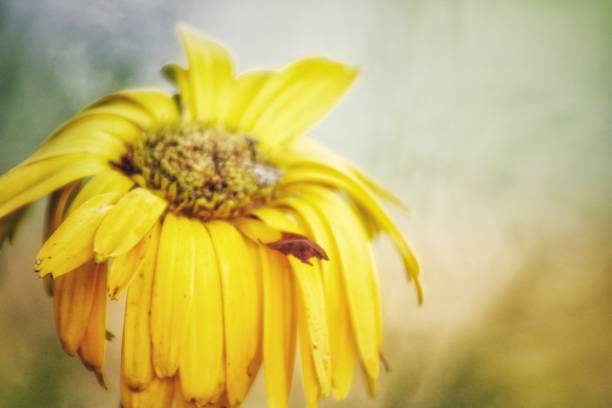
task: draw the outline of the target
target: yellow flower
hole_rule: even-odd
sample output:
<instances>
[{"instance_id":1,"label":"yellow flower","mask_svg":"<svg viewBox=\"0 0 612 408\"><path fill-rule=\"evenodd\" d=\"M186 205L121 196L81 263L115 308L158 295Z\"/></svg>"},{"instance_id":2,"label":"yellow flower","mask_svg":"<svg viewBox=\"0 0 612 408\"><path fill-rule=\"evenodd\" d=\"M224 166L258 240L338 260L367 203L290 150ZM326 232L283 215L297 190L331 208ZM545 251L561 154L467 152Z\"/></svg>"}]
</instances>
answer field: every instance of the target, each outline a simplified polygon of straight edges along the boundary
<instances>
[{"instance_id":1,"label":"yellow flower","mask_svg":"<svg viewBox=\"0 0 612 408\"><path fill-rule=\"evenodd\" d=\"M231 59L226 49L182 26L178 31L188 59L187 68L171 63L162 72L179 88L176 97L157 90L135 89L110 94L95 102L53 132L35 154L0 178L0 241L11 235L28 204L50 193L47 218L48 237L34 263L39 276L52 278L54 317L62 346L69 355L77 354L103 384L107 297L117 299L126 291L121 378L122 401L125 407L237 406L244 400L261 365L270 407L287 407L297 344L306 399L311 407L326 396L346 397L359 360L373 396L381 360L382 324L377 272L370 241L379 231L387 233L396 245L421 302L417 263L403 236L381 205L380 198L401 205L399 201L352 165L302 135L333 106L357 76L356 69L318 57L300 60L279 71L251 71L235 76Z\"/></svg>"}]
</instances>

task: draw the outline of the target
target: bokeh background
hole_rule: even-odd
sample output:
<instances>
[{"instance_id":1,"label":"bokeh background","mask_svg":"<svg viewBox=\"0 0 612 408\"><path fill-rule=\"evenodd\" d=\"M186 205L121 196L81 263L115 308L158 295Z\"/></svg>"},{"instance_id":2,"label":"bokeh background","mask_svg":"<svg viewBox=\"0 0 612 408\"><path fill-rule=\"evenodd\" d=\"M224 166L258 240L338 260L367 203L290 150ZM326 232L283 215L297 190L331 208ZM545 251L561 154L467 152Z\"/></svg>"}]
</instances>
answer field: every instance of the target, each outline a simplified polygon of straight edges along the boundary
<instances>
[{"instance_id":1,"label":"bokeh background","mask_svg":"<svg viewBox=\"0 0 612 408\"><path fill-rule=\"evenodd\" d=\"M360 165L411 205L412 215L393 212L420 256L427 294L424 306L418 308L412 288L406 284L399 260L385 239L378 241L385 319L385 354L393 370L382 375L380 397L370 401L359 377L347 401L322 403L327 407L612 407L612 60L612 3L605 0L498 0L236 1L113 0L94 2L75 0L0 0L0 172L20 162L56 126L101 94L125 87L144 86L166 87L157 70L170 60L183 61L174 26L182 20L226 43L237 58L238 68L284 65L288 60L320 53L360 66L363 75L332 115L310 135ZM32 272L32 261L41 241L41 216L42 202L32 212L18 239L0 252L0 407L118 407L119 340L109 345L109 390L102 390L77 361L64 355L55 336L50 301ZM265 402L261 378L244 406L263 407ZM111 331L121 334L121 303L115 303L110 318ZM296 377L291 406L303 406L300 380Z\"/></svg>"}]
</instances>

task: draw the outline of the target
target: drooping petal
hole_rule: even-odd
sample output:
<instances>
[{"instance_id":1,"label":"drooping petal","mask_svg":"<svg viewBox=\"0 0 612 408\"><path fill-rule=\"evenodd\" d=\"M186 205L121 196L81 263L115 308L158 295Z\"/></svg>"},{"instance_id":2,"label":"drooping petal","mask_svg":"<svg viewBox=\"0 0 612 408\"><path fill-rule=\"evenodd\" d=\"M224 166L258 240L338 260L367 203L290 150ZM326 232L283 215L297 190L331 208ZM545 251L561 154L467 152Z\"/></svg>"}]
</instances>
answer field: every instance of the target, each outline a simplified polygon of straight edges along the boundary
<instances>
[{"instance_id":1,"label":"drooping petal","mask_svg":"<svg viewBox=\"0 0 612 408\"><path fill-rule=\"evenodd\" d=\"M167 408L172 406L174 395L174 378L161 379L155 377L148 386L143 390L137 391L130 389L124 378L122 378L121 385L121 390L122 408Z\"/></svg>"},{"instance_id":2,"label":"drooping petal","mask_svg":"<svg viewBox=\"0 0 612 408\"><path fill-rule=\"evenodd\" d=\"M159 239L160 229L158 221L154 225L149 231L141 240L141 241L125 254L113 258L109 271L107 289L108 287L108 294L111 298L118 299L136 275L140 273L149 257L153 247L156 252Z\"/></svg>"},{"instance_id":3,"label":"drooping petal","mask_svg":"<svg viewBox=\"0 0 612 408\"><path fill-rule=\"evenodd\" d=\"M58 277L54 282L54 296L53 300L54 314L58 334L63 348L69 355L74 356L78 349L86 333L94 299L97 278L99 271L105 267L89 262L68 274Z\"/></svg>"},{"instance_id":4,"label":"drooping petal","mask_svg":"<svg viewBox=\"0 0 612 408\"><path fill-rule=\"evenodd\" d=\"M163 223L160 240L153 289L153 295L151 309L151 334L153 342L153 363L156 375L161 378L168 377L175 375L178 369L180 352L185 340L193 298L194 286L195 256L195 241L191 221L187 218L168 213Z\"/></svg>"},{"instance_id":5,"label":"drooping petal","mask_svg":"<svg viewBox=\"0 0 612 408\"><path fill-rule=\"evenodd\" d=\"M111 169L108 169L99 173L86 183L71 203L67 213L69 215L82 205L86 201L95 196L106 193L118 193L121 197L130 190L134 183L132 180L115 170Z\"/></svg>"},{"instance_id":6,"label":"drooping petal","mask_svg":"<svg viewBox=\"0 0 612 408\"><path fill-rule=\"evenodd\" d=\"M106 345L106 311L107 307L106 286L107 269L106 264L101 264L97 269L93 294L93 298L87 326L83 339L78 349L78 353L84 365L88 368L93 371L100 384L105 388L104 372Z\"/></svg>"},{"instance_id":7,"label":"drooping petal","mask_svg":"<svg viewBox=\"0 0 612 408\"><path fill-rule=\"evenodd\" d=\"M256 311L256 331L257 329L256 337L257 341L256 346L255 353L248 368L248 373L251 378L253 383L261 366L263 357L263 290L262 263L260 251L260 245L254 243L248 240L244 240L249 251L245 255L253 270L255 277L255 288L258 300L258 307Z\"/></svg>"},{"instance_id":8,"label":"drooping petal","mask_svg":"<svg viewBox=\"0 0 612 408\"><path fill-rule=\"evenodd\" d=\"M42 276L50 274L56 277L71 271L94 258L93 241L95 232L105 216L119 198L119 193L106 193L94 197L86 201L66 219L44 244L38 254L35 265L35 270Z\"/></svg>"},{"instance_id":9,"label":"drooping petal","mask_svg":"<svg viewBox=\"0 0 612 408\"><path fill-rule=\"evenodd\" d=\"M244 235L256 243L268 244L282 240L282 231L271 227L267 225L260 220L248 217L243 217L232 220L233 225Z\"/></svg>"},{"instance_id":10,"label":"drooping petal","mask_svg":"<svg viewBox=\"0 0 612 408\"><path fill-rule=\"evenodd\" d=\"M329 251L329 260L321 263L321 270L329 328L332 374L332 388L336 399L342 399L346 397L351 386L354 374L356 362L356 353L355 346L341 268L340 258L334 236L325 223L325 215L301 200L294 198L285 198L283 203L294 209L306 223L314 240Z\"/></svg>"},{"instance_id":11,"label":"drooping petal","mask_svg":"<svg viewBox=\"0 0 612 408\"><path fill-rule=\"evenodd\" d=\"M188 321L188 327L186 340L180 354L179 362L182 394L187 401L194 401L201 406L218 401L225 389L224 327L223 312L223 304L220 273L217 263L215 252L209 233L199 220L192 220L196 249L193 306Z\"/></svg>"},{"instance_id":12,"label":"drooping petal","mask_svg":"<svg viewBox=\"0 0 612 408\"><path fill-rule=\"evenodd\" d=\"M377 379L379 372L379 362L381 347L381 314L377 279L372 268L371 254L366 233L361 224L360 218L346 201L339 194L324 188L312 188L304 187L304 200L308 200L321 213L326 215L328 233L334 237L340 259L343 278L343 283L348 301L354 335L364 369L372 384Z\"/></svg>"},{"instance_id":13,"label":"drooping petal","mask_svg":"<svg viewBox=\"0 0 612 408\"><path fill-rule=\"evenodd\" d=\"M71 245L76 236L83 235L89 240L89 232L97 230L96 222L101 222L101 215L95 212L96 202L102 203L100 208L104 213L111 204L117 200L131 188L133 182L126 177L112 169L108 169L94 176L78 193L66 209L72 191L78 184L77 182L65 188L58 194L57 205L53 196L51 200L53 216L48 218L47 235L55 232L62 222L66 213L69 217L86 202L94 197L97 201L88 204L87 211L94 212L94 217L88 218L86 211L83 218L92 224L82 224L74 220L67 227L74 236L67 235L58 242L62 245L66 245L70 247L69 251L60 254L60 257L72 256L78 253L81 258L91 259L93 248L93 241L91 246L87 246L88 242L74 241L75 245ZM56 240L55 244L48 243L47 248L50 252L58 250L51 247L59 245Z\"/></svg>"},{"instance_id":14,"label":"drooping petal","mask_svg":"<svg viewBox=\"0 0 612 408\"><path fill-rule=\"evenodd\" d=\"M89 155L66 155L24 166L18 166L0 177L0 219L17 209L36 200L73 181L96 174L108 168L108 164L96 157Z\"/></svg>"},{"instance_id":15,"label":"drooping petal","mask_svg":"<svg viewBox=\"0 0 612 408\"><path fill-rule=\"evenodd\" d=\"M150 233L151 237L143 243L143 260L132 280L128 290L125 308L122 355L122 370L123 380L130 389L138 391L144 390L154 378L154 371L152 363L151 316L151 305L153 286L161 228L158 222Z\"/></svg>"},{"instance_id":16,"label":"drooping petal","mask_svg":"<svg viewBox=\"0 0 612 408\"><path fill-rule=\"evenodd\" d=\"M290 143L311 127L325 115L346 91L357 75L357 71L343 64L320 58L310 58L301 60L289 66L269 79L245 111L240 121L239 129L247 134L251 134L268 148L273 149L283 144Z\"/></svg>"},{"instance_id":17,"label":"drooping petal","mask_svg":"<svg viewBox=\"0 0 612 408\"><path fill-rule=\"evenodd\" d=\"M52 193L47 203L44 230L44 239L47 240L50 236L59 226L62 222L67 211L69 203L80 183L81 182L74 182ZM43 280L43 286L45 291L49 296L53 296L53 277L50 275L46 275ZM1 246L1 236L0 238L0 248Z\"/></svg>"},{"instance_id":18,"label":"drooping petal","mask_svg":"<svg viewBox=\"0 0 612 408\"><path fill-rule=\"evenodd\" d=\"M229 405L234 406L240 404L244 399L254 379L256 373L252 370L253 362L257 360L261 342L260 336L261 318L261 296L258 287L257 271L248 255L248 249L242 235L230 224L224 221L214 221L206 224L213 242L221 278L225 335L226 368L227 390Z\"/></svg>"},{"instance_id":19,"label":"drooping petal","mask_svg":"<svg viewBox=\"0 0 612 408\"><path fill-rule=\"evenodd\" d=\"M303 308L303 316L302 311L298 312L303 318L306 329L298 329L301 334L300 346L303 361L307 359L306 354L311 356L318 382L320 395L324 397L329 395L331 388L331 370L330 351L327 318L325 311L325 303L318 262L311 266L292 258L290 261L300 293L298 297L299 308Z\"/></svg>"},{"instance_id":20,"label":"drooping petal","mask_svg":"<svg viewBox=\"0 0 612 408\"><path fill-rule=\"evenodd\" d=\"M420 280L420 274L418 262L404 236L391 219L380 203L367 187L365 187L361 181L348 179L338 172L334 173L330 169L323 171L313 168L295 168L285 174L281 182L284 186L295 186L294 190L300 190L303 185L316 184L327 186L346 192L359 206L363 210L376 222L379 227L391 237L403 260L407 275L414 283L417 294L418 302L422 304L423 292Z\"/></svg>"},{"instance_id":21,"label":"drooping petal","mask_svg":"<svg viewBox=\"0 0 612 408\"><path fill-rule=\"evenodd\" d=\"M167 207L166 201L144 188L135 188L122 197L112 209L107 214L96 233L94 244L97 259L101 260L125 254L139 242L157 221Z\"/></svg>"},{"instance_id":22,"label":"drooping petal","mask_svg":"<svg viewBox=\"0 0 612 408\"><path fill-rule=\"evenodd\" d=\"M304 138L298 140L291 146L275 155L274 162L289 168L300 166L312 166L331 173L336 174L341 173L344 178L355 179L362 183L379 196L384 199L407 212L410 211L409 207L396 196L362 171L354 165L317 142L311 139Z\"/></svg>"},{"instance_id":23,"label":"drooping petal","mask_svg":"<svg viewBox=\"0 0 612 408\"><path fill-rule=\"evenodd\" d=\"M44 237L45 241L59 226L63 220L68 208L69 203L80 183L78 182L74 182L52 193L48 199L45 217Z\"/></svg>"},{"instance_id":24,"label":"drooping petal","mask_svg":"<svg viewBox=\"0 0 612 408\"><path fill-rule=\"evenodd\" d=\"M230 96L233 83L233 72L232 59L226 50L218 44L209 39L204 37L184 25L179 27L179 36L188 60L188 75L190 86L192 117L197 120L212 124L217 124L221 115L226 109L226 104L230 103Z\"/></svg>"},{"instance_id":25,"label":"drooping petal","mask_svg":"<svg viewBox=\"0 0 612 408\"><path fill-rule=\"evenodd\" d=\"M311 350L312 341L310 337L310 330L308 322L308 316L305 307L305 300L300 291L297 291L296 302L300 359L300 365L304 392L308 408L314 408L318 407L318 402L322 397L320 383L318 378L313 354Z\"/></svg>"},{"instance_id":26,"label":"drooping petal","mask_svg":"<svg viewBox=\"0 0 612 408\"><path fill-rule=\"evenodd\" d=\"M294 300L293 279L290 267L285 257L264 247L260 247L262 264L263 290L263 362L267 401L270 408L287 408L292 382L295 356L297 319Z\"/></svg>"},{"instance_id":27,"label":"drooping petal","mask_svg":"<svg viewBox=\"0 0 612 408\"><path fill-rule=\"evenodd\" d=\"M301 352L311 354L320 390L320 395L324 397L328 395L331 389L331 371L329 337L324 295L318 261L309 265L290 255L288 259L294 274L297 289L299 293L298 299L302 302L299 307L303 308L305 323L308 330L308 336L302 335L300 342L309 346ZM255 211L256 215L268 224L277 228L301 234L305 233L298 225L294 224L287 214L279 210L271 208L265 208ZM304 356L303 360L309 361Z\"/></svg>"},{"instance_id":28,"label":"drooping petal","mask_svg":"<svg viewBox=\"0 0 612 408\"><path fill-rule=\"evenodd\" d=\"M374 256L374 252L372 246L368 244L368 250L366 253L366 257L369 262L369 266L366 270L369 276L370 285L372 289L372 293L377 294L373 296L373 307L376 312L375 317L377 320L375 324L377 330L376 335L380 350L379 353L379 359L384 363L383 366L387 364L382 353L383 330L382 323L382 305L380 295L381 291L379 282L378 271L378 267ZM368 376L366 376L369 394L373 397L377 395L378 391L378 385L377 378ZM390 369L387 365L385 369Z\"/></svg>"}]
</instances>

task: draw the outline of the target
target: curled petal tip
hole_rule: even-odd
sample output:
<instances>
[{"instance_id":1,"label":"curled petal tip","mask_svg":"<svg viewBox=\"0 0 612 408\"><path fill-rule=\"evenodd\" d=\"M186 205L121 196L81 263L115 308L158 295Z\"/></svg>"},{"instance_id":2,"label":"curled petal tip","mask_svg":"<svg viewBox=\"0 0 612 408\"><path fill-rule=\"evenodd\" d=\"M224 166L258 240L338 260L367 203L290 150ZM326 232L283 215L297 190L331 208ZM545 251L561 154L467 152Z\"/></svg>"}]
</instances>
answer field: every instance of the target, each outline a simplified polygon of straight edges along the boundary
<instances>
[{"instance_id":1,"label":"curled petal tip","mask_svg":"<svg viewBox=\"0 0 612 408\"><path fill-rule=\"evenodd\" d=\"M417 302L419 306L422 306L424 301L424 293L423 289L422 284L419 278L418 277L414 279L413 280L413 284L414 283L417 294Z\"/></svg>"},{"instance_id":2,"label":"curled petal tip","mask_svg":"<svg viewBox=\"0 0 612 408\"><path fill-rule=\"evenodd\" d=\"M267 244L270 248L280 252L286 255L293 255L305 264L311 265L310 259L315 258L325 260L330 260L325 250L316 243L307 237L302 235L288 232L282 232L282 238L278 241Z\"/></svg>"}]
</instances>

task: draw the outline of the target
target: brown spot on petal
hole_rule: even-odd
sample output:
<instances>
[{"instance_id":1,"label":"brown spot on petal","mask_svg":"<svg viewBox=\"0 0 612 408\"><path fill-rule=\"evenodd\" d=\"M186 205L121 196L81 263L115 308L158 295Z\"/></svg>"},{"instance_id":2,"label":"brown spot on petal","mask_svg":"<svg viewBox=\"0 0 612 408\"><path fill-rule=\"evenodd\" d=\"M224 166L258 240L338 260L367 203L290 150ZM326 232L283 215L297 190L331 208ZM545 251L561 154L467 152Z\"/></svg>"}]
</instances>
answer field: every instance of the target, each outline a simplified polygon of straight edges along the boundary
<instances>
[{"instance_id":1,"label":"brown spot on petal","mask_svg":"<svg viewBox=\"0 0 612 408\"><path fill-rule=\"evenodd\" d=\"M267 244L270 248L280 252L286 255L292 255L299 259L304 263L311 265L310 259L314 257L321 259L327 260L329 259L324 249L322 248L308 237L298 234L287 232L282 232L282 236L280 240Z\"/></svg>"},{"instance_id":2,"label":"brown spot on petal","mask_svg":"<svg viewBox=\"0 0 612 408\"><path fill-rule=\"evenodd\" d=\"M108 330L106 330L105 333L105 339L110 342L111 341L116 337L115 334Z\"/></svg>"}]
</instances>

